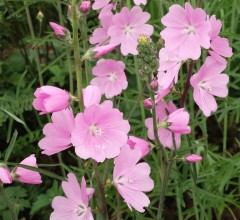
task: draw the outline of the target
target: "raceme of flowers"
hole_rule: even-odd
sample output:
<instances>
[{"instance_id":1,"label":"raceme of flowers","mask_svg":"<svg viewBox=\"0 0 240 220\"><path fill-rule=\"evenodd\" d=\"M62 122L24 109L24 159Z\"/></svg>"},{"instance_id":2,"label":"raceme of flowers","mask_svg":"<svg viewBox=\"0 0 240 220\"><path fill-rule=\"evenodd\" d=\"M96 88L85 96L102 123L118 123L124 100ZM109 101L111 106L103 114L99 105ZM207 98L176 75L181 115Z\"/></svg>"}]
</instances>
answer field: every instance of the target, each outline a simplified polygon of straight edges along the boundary
<instances>
[{"instance_id":1,"label":"raceme of flowers","mask_svg":"<svg viewBox=\"0 0 240 220\"><path fill-rule=\"evenodd\" d=\"M52 113L51 121L44 126L43 131L44 136L39 142L42 153L50 156L73 147L77 156L84 160L92 159L97 162L102 163L109 159L114 159L113 178L113 183L117 190L131 210L133 208L140 212L145 212L144 208L149 206L150 201L145 193L153 189L154 183L150 176L150 167L146 162L138 162L149 154L151 150L148 141L128 134L131 130L128 120L124 119L123 113L115 107L114 103L108 99L121 95L122 91L127 89L128 83L126 73L126 65L121 61L110 59L99 59L92 70L93 78L88 86L82 90L83 94L84 110L75 114L71 107L72 101L79 101L79 98L62 89L48 85L37 88L34 94L33 107L42 114ZM154 141L158 139L163 147L177 151L181 146L181 136L191 132L189 112L182 105L179 109L171 100L167 102L163 99L170 93L178 82L178 75L182 66L186 63L195 62L200 58L203 50L207 50L209 54L200 68L197 72L189 77L189 83L193 89L193 98L199 108L207 118L218 108L215 96L222 98L226 97L228 93L227 85L229 78L224 72L227 66L227 62L224 57L231 58L232 50L227 39L219 36L221 28L221 21L217 19L215 15L210 16L201 8L194 8L187 2L184 7L176 4L170 7L169 12L160 20L165 27L159 34L164 41L164 45L159 52L159 67L155 76L150 76L151 82L147 82L153 93L153 97L144 100L144 106L152 112L155 105L156 117L150 117L145 120L149 140ZM148 40L154 31L153 26L147 23L150 19L150 14L143 11L139 5L146 5L147 0L134 0L135 6L130 9L123 6L118 12L118 7L109 0L95 0L92 6L92 10L100 10L99 15L100 27L94 30L89 42L96 46L82 57L86 59L89 57L97 59L112 51L118 46L123 56L138 54L139 37L143 35ZM62 187L66 197L56 196L52 202L53 211L50 218L58 220L69 218L86 220L93 219L90 202L95 189L86 187L86 181L83 176L80 186L74 173L69 173L67 180L62 182ZM41 177L38 172L28 170L17 166L11 173L6 165L0 164L0 181L9 185L13 179L24 183L37 184L41 183ZM71 42L71 34L66 28L52 22L50 24L58 38ZM191 154L184 157L185 161L189 163L197 162L203 160L200 155ZM32 155L19 163L36 167L36 157ZM89 1L84 1L80 6L79 13L86 13L91 9ZM157 131L155 136L154 127L155 118ZM71 14L71 5L67 13ZM102 96L106 96L106 101Z\"/></svg>"}]
</instances>

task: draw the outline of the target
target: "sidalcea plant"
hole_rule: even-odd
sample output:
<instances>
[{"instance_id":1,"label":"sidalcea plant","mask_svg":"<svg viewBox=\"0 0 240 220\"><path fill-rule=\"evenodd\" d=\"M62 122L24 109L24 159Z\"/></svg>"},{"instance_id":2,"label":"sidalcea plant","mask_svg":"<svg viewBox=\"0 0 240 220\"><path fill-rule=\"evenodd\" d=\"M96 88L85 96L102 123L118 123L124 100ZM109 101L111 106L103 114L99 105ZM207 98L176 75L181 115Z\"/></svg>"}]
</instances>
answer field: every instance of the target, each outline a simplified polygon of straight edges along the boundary
<instances>
[{"instance_id":1,"label":"sidalcea plant","mask_svg":"<svg viewBox=\"0 0 240 220\"><path fill-rule=\"evenodd\" d=\"M154 180L150 177L151 169L149 164L139 161L146 159L149 155L159 153L160 163L154 166L159 168L161 184L156 186L160 192L157 213L151 214L160 220L162 218L167 187L173 164L179 162L195 163L203 160L200 155L193 154L195 149L190 148L189 152L182 152L182 137L186 136L190 146L191 119L186 106L186 102L190 87L193 86L193 97L197 105L206 117L217 110L217 103L213 96L226 97L228 93L227 84L230 78L223 72L226 68L228 62L222 57L232 57L232 50L227 39L219 36L221 21L216 19L215 15L210 16L201 8L193 8L190 3L186 3L184 7L176 4L170 7L169 12L160 20L165 27L160 34L162 44L154 43L155 38L151 39L154 29L153 25L147 24L151 16L138 5L147 5L147 0L133 1L137 5L132 8L127 8L122 0L120 7L113 1L95 0L92 5L92 10L101 10L98 17L101 26L95 29L88 41L95 46L80 56L78 24L90 9L90 1L82 1L79 8L77 0L73 0L67 13L72 26L71 42L65 37L68 32L65 28L52 22L49 23L57 36L71 45L74 52L74 58L76 69L76 96L62 89L52 86L43 86L36 89L33 107L42 114L51 113L52 122L47 123L43 129L44 136L38 144L44 154L50 156L74 147L76 155L80 161L91 160L92 164L92 176L88 168L86 178L82 176L81 187L75 174L69 173L66 180L62 181L62 187L66 197L58 196L52 200L53 211L49 219L74 219L89 220L93 219L95 214L105 220L109 220L108 203L105 191L108 184L114 185L128 207L142 213L146 211L151 201L146 193L152 191L154 187ZM150 116L144 121L147 131L148 140L133 136L130 121L126 120L124 115L115 101L127 88L129 84L127 75L128 65L120 58L130 54L136 56L139 63L136 76L146 84L144 105ZM31 184L41 183L41 179L38 173L27 173L32 176L26 179L27 171L22 168L16 168L10 176L8 168L4 165L0 165L0 180L4 183L11 183L12 179ZM118 60L107 58L99 59L92 70L92 81L83 89L83 68L82 61L96 59L112 52L118 46ZM181 88L178 81L180 69L185 73L186 65L188 69L185 85ZM209 54L198 71L194 66L196 62L201 62L201 56L203 51ZM21 163L37 167L35 157L32 155ZM121 213L127 210L120 210L120 197L118 196L116 219L121 220ZM93 198L94 189L85 187L88 182L94 184L96 191ZM78 102L78 109L69 105L74 101ZM196 183L196 169L192 170L192 177ZM172 100L173 94L180 95L178 100ZM91 207L90 199L94 200L96 207ZM98 169L102 163L105 167L105 171ZM109 167L109 160L113 160L113 167ZM96 177L96 181L90 180L91 176ZM110 169L113 173L109 182ZM105 100L102 95L110 100Z\"/></svg>"}]
</instances>

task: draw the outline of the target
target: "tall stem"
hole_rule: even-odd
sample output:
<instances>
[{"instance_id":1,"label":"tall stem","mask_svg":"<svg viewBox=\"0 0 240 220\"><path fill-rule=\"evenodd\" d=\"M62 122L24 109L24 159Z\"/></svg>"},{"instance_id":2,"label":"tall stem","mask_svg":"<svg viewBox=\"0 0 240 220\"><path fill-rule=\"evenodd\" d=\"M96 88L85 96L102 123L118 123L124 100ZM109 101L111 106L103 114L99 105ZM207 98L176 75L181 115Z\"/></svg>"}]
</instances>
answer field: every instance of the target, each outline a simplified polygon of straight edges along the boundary
<instances>
[{"instance_id":1,"label":"tall stem","mask_svg":"<svg viewBox=\"0 0 240 220\"><path fill-rule=\"evenodd\" d=\"M13 220L18 220L18 219L14 211L13 205L12 204L8 196L4 190L4 188L2 184L0 182L0 195L1 193L3 197L8 206L12 219Z\"/></svg>"},{"instance_id":2,"label":"tall stem","mask_svg":"<svg viewBox=\"0 0 240 220\"><path fill-rule=\"evenodd\" d=\"M78 21L76 5L76 0L72 0L72 19L73 37L73 41L74 55L76 72L77 84L77 88L79 101L79 105L80 111L83 111L84 109L83 101L82 86L83 88L82 81L81 65L80 52L79 46L78 29Z\"/></svg>"},{"instance_id":3,"label":"tall stem","mask_svg":"<svg viewBox=\"0 0 240 220\"><path fill-rule=\"evenodd\" d=\"M194 62L195 61L191 60L189 67L187 78L187 79L183 93L183 94L180 101L180 108L183 108L186 100L187 94L189 90L190 86L190 79L193 73L194 63Z\"/></svg>"}]
</instances>

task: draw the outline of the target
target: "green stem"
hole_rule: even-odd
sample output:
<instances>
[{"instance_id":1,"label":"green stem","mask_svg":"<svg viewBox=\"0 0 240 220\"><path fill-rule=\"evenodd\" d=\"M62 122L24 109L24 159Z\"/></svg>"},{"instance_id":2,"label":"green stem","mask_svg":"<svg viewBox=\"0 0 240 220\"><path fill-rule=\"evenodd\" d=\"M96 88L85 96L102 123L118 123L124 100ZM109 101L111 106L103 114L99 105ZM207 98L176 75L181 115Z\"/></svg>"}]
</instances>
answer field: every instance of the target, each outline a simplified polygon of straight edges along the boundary
<instances>
[{"instance_id":1,"label":"green stem","mask_svg":"<svg viewBox=\"0 0 240 220\"><path fill-rule=\"evenodd\" d=\"M121 203L121 199L118 190L117 192L117 218L115 219L120 220L121 220L121 206L120 208Z\"/></svg>"},{"instance_id":2,"label":"green stem","mask_svg":"<svg viewBox=\"0 0 240 220\"><path fill-rule=\"evenodd\" d=\"M27 17L28 24L30 31L32 40L34 43L35 38L35 34L34 31L31 17L30 13L29 8L25 0L24 1L23 0L24 4L24 5ZM36 47L34 47L35 56L37 67L38 74L40 86L43 86L44 85L42 76L41 71L40 64L40 60L38 51Z\"/></svg>"},{"instance_id":3,"label":"green stem","mask_svg":"<svg viewBox=\"0 0 240 220\"><path fill-rule=\"evenodd\" d=\"M79 101L79 105L80 111L83 111L84 109L83 99L82 88L83 88L82 81L81 65L80 52L79 46L78 29L78 20L76 8L76 0L72 0L72 19L73 37L73 43L74 55L76 71L77 85L78 95Z\"/></svg>"},{"instance_id":4,"label":"green stem","mask_svg":"<svg viewBox=\"0 0 240 220\"><path fill-rule=\"evenodd\" d=\"M12 218L12 220L18 220L18 219L14 211L14 208L8 196L4 190L4 188L2 184L0 182L0 194L2 194L3 198L7 204Z\"/></svg>"}]
</instances>

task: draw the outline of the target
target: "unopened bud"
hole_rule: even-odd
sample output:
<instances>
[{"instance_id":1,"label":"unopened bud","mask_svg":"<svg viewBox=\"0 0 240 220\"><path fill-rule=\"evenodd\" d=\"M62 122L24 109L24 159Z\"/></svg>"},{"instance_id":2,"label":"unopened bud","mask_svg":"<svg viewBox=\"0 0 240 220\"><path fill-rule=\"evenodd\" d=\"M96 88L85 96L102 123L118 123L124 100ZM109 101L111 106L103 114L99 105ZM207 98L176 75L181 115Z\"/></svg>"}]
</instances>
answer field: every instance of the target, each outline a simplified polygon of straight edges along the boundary
<instances>
[{"instance_id":1,"label":"unopened bud","mask_svg":"<svg viewBox=\"0 0 240 220\"><path fill-rule=\"evenodd\" d=\"M56 35L59 39L66 41L70 43L72 43L72 40L71 35L68 29L64 27L53 22L50 22L50 24Z\"/></svg>"},{"instance_id":2,"label":"unopened bud","mask_svg":"<svg viewBox=\"0 0 240 220\"><path fill-rule=\"evenodd\" d=\"M156 92L158 89L158 83L156 79L152 79L154 80L150 83L150 87L152 91L152 92Z\"/></svg>"},{"instance_id":3,"label":"unopened bud","mask_svg":"<svg viewBox=\"0 0 240 220\"><path fill-rule=\"evenodd\" d=\"M39 11L37 15L37 20L38 18L39 22L43 22L42 21L44 17L44 13L43 15L42 11Z\"/></svg>"},{"instance_id":4,"label":"unopened bud","mask_svg":"<svg viewBox=\"0 0 240 220\"><path fill-rule=\"evenodd\" d=\"M192 154L190 155L186 155L184 158L184 160L188 163L193 163L198 162L202 160L202 157L200 155Z\"/></svg>"},{"instance_id":5,"label":"unopened bud","mask_svg":"<svg viewBox=\"0 0 240 220\"><path fill-rule=\"evenodd\" d=\"M83 58L83 60L91 60L95 58L96 59L97 59L110 52L114 50L116 46L117 45L112 44L108 44L108 45L99 46L94 48L89 49L84 55Z\"/></svg>"},{"instance_id":6,"label":"unopened bud","mask_svg":"<svg viewBox=\"0 0 240 220\"><path fill-rule=\"evenodd\" d=\"M91 2L88 0L89 1L85 1L81 2L80 7L81 12L84 14L86 14L91 8Z\"/></svg>"},{"instance_id":7,"label":"unopened bud","mask_svg":"<svg viewBox=\"0 0 240 220\"><path fill-rule=\"evenodd\" d=\"M144 107L147 109L152 109L152 100L149 98L148 98L144 100Z\"/></svg>"}]
</instances>

